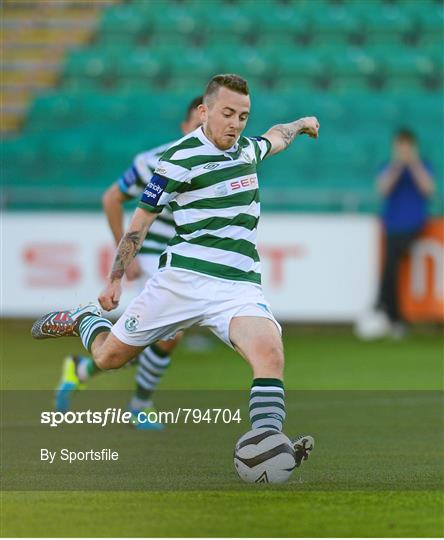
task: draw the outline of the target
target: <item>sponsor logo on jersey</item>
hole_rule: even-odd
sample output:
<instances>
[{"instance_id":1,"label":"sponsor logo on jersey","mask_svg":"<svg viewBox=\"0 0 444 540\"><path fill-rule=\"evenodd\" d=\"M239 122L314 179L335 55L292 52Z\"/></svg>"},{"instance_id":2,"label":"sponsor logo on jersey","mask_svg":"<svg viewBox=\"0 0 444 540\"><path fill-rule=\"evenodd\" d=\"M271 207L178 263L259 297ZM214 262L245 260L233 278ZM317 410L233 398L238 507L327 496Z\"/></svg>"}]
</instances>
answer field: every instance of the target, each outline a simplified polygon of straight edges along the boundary
<instances>
[{"instance_id":1,"label":"sponsor logo on jersey","mask_svg":"<svg viewBox=\"0 0 444 540\"><path fill-rule=\"evenodd\" d=\"M154 173L160 175L165 175L167 174L167 170L163 168L160 166L159 166L155 169Z\"/></svg>"},{"instance_id":2,"label":"sponsor logo on jersey","mask_svg":"<svg viewBox=\"0 0 444 540\"><path fill-rule=\"evenodd\" d=\"M205 169L212 170L217 168L221 164L217 163L209 163L202 168Z\"/></svg>"},{"instance_id":3,"label":"sponsor logo on jersey","mask_svg":"<svg viewBox=\"0 0 444 540\"><path fill-rule=\"evenodd\" d=\"M258 181L256 176L252 176L250 177L237 180L229 181L222 182L216 185L214 189L214 193L218 196L224 196L231 192L242 191L247 191L258 187Z\"/></svg>"},{"instance_id":4,"label":"sponsor logo on jersey","mask_svg":"<svg viewBox=\"0 0 444 540\"><path fill-rule=\"evenodd\" d=\"M245 188L250 188L257 187L257 179L256 175L251 177L245 178L241 180L235 180L230 182L230 187L232 191L235 191L242 188L247 189Z\"/></svg>"},{"instance_id":5,"label":"sponsor logo on jersey","mask_svg":"<svg viewBox=\"0 0 444 540\"><path fill-rule=\"evenodd\" d=\"M141 202L154 206L158 204L160 197L164 190L168 182L167 179L155 173L147 185L141 197Z\"/></svg>"}]
</instances>

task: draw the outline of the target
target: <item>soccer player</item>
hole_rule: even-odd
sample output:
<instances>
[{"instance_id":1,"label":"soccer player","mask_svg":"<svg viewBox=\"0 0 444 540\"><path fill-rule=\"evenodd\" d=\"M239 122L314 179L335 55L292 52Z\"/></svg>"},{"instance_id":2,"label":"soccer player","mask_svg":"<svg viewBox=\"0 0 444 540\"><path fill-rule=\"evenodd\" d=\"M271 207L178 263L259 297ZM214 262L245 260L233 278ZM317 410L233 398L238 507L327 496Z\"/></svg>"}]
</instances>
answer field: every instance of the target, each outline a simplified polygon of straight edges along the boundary
<instances>
[{"instance_id":1,"label":"soccer player","mask_svg":"<svg viewBox=\"0 0 444 540\"><path fill-rule=\"evenodd\" d=\"M284 359L280 327L274 317L261 289L260 262L256 247L256 232L260 211L258 178L256 172L262 160L286 149L298 135L306 134L313 138L318 137L319 123L314 116L271 127L262 137L242 137L250 111L250 100L247 82L236 74L214 76L208 84L199 111L203 125L177 142L164 153L142 196L126 233L119 244L107 284L98 300L106 311L117 307L121 293L121 281L125 271L139 250L148 229L167 203L171 207L176 227L176 234L161 257L159 270L147 284L143 292L132 301L115 325L101 316L100 308L92 304L80 308L46 314L34 323L31 334L38 339L79 335L85 347L92 352L95 364L100 369L114 369L120 367L142 352L146 346L159 340L173 337L177 332L195 324L208 327L229 346L235 349L251 365L253 376L250 398L250 419L252 428L269 428L281 431L285 415L285 400L283 379ZM315 444L311 436L301 436L294 443L297 466L308 457Z\"/></svg>"},{"instance_id":2,"label":"soccer player","mask_svg":"<svg viewBox=\"0 0 444 540\"><path fill-rule=\"evenodd\" d=\"M134 158L132 166L124 172L120 179L108 188L103 197L103 206L117 246L123 235L123 203L140 196L151 177L160 157L174 143L171 142L145 152L140 153ZM140 411L148 412L152 405L152 394L170 363L170 356L182 336L179 332L174 339L158 342L149 346L135 358L138 365L136 377L136 388L129 407L136 419ZM142 245L138 255L127 268L125 274L130 281L142 277L144 283L157 271L160 256L166 248L168 241L175 235L174 222L171 211L166 206L150 229ZM89 378L100 372L91 357L71 355L64 359L62 379L56 394L56 409L63 411L69 410L73 392L84 385ZM180 127L184 136L201 125L200 114L197 107L202 103L202 96L198 96L191 101L187 109L185 118ZM149 421L135 424L138 429L160 429L163 425Z\"/></svg>"}]
</instances>

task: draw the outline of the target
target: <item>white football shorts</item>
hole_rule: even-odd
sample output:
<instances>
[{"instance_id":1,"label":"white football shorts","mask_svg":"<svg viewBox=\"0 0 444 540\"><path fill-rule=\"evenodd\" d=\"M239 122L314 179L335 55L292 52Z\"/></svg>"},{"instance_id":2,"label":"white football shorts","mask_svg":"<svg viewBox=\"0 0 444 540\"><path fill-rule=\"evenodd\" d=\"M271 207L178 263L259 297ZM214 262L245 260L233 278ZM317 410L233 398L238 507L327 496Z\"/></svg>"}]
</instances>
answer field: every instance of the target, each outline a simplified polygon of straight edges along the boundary
<instances>
[{"instance_id":1,"label":"white football shorts","mask_svg":"<svg viewBox=\"0 0 444 540\"><path fill-rule=\"evenodd\" d=\"M132 301L112 328L112 333L125 344L144 347L157 341L171 339L179 331L194 325L207 327L224 342L233 348L229 338L229 328L232 317L245 316L264 317L274 322L281 334L281 327L274 317L259 285L247 282L224 280L185 270L172 268L158 270L147 282L143 291Z\"/></svg>"}]
</instances>

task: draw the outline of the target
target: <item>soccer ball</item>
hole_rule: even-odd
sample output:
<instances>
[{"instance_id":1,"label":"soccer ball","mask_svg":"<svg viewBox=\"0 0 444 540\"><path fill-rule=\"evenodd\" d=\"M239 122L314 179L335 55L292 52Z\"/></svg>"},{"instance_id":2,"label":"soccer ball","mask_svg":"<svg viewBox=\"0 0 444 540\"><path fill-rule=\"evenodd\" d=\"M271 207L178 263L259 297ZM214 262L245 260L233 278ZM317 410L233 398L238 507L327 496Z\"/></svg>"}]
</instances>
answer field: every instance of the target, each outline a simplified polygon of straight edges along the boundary
<instances>
[{"instance_id":1,"label":"soccer ball","mask_svg":"<svg viewBox=\"0 0 444 540\"><path fill-rule=\"evenodd\" d=\"M251 483L283 483L287 481L296 465L293 446L289 438L285 435L277 430L269 428L260 428L249 431L240 438L236 445L234 453L234 464L239 477L246 482Z\"/></svg>"}]
</instances>

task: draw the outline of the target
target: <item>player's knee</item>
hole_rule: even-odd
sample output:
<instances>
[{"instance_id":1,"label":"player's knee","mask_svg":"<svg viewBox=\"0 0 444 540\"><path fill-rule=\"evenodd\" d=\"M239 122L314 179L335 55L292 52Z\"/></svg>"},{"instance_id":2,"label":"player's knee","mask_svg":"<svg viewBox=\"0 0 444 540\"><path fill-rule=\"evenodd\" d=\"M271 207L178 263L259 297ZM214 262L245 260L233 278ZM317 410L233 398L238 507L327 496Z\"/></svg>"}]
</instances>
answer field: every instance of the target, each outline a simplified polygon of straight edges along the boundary
<instances>
[{"instance_id":1,"label":"player's knee","mask_svg":"<svg viewBox=\"0 0 444 540\"><path fill-rule=\"evenodd\" d=\"M267 340L259 344L259 349L257 350L258 356L261 360L262 367L266 368L270 373L274 373L276 377L282 374L284 367L284 356L282 344L273 340Z\"/></svg>"}]
</instances>

